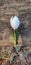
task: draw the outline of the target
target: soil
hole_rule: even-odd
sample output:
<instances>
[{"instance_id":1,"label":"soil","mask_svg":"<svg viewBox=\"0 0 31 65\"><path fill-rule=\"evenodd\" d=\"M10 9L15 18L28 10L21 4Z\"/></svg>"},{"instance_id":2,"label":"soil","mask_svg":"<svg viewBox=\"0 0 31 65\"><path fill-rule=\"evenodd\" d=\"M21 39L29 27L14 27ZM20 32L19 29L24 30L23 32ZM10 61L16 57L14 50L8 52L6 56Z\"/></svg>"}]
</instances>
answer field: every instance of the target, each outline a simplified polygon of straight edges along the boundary
<instances>
[{"instance_id":1,"label":"soil","mask_svg":"<svg viewBox=\"0 0 31 65\"><path fill-rule=\"evenodd\" d=\"M6 46L2 46L4 47L0 47L0 65L30 65L31 63L31 47L26 47L24 46L20 49L22 50L17 51L14 47ZM25 50L26 48L27 50ZM28 49L28 48L29 48L30 49Z\"/></svg>"},{"instance_id":2,"label":"soil","mask_svg":"<svg viewBox=\"0 0 31 65\"><path fill-rule=\"evenodd\" d=\"M31 0L0 0L0 65L31 65ZM21 23L19 29L18 28L19 32L19 36L18 39L19 51L18 48L17 50L18 46L15 50L14 45L13 37L11 33L11 27L9 22L11 17L12 16L16 16L14 15L18 16ZM21 47L20 48L20 46L21 46Z\"/></svg>"}]
</instances>

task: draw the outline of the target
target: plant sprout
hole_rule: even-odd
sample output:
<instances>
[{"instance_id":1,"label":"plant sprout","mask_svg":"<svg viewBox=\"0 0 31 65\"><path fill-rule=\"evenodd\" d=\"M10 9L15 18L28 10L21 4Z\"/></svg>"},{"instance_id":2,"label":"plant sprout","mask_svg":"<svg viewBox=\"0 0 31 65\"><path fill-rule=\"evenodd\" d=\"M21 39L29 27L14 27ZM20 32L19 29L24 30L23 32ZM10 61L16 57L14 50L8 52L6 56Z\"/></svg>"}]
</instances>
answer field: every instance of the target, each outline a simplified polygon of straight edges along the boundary
<instances>
[{"instance_id":1,"label":"plant sprout","mask_svg":"<svg viewBox=\"0 0 31 65\"><path fill-rule=\"evenodd\" d=\"M15 32L12 32L14 36L14 47L16 47L16 45L18 38L18 28L20 24L19 18L16 16L12 16L10 20L10 24L12 28L14 31Z\"/></svg>"}]
</instances>

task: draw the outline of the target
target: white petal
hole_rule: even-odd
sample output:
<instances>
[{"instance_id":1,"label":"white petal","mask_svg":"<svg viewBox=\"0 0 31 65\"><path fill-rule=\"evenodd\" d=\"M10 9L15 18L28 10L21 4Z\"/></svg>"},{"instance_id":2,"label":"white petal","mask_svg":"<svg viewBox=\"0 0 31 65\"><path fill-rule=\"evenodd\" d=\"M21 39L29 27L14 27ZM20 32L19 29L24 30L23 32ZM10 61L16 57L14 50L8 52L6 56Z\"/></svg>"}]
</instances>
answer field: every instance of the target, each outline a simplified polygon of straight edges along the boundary
<instances>
[{"instance_id":1,"label":"white petal","mask_svg":"<svg viewBox=\"0 0 31 65\"><path fill-rule=\"evenodd\" d=\"M15 30L19 27L20 23L20 22L17 16L12 17L14 16L12 16L10 20L11 27Z\"/></svg>"}]
</instances>

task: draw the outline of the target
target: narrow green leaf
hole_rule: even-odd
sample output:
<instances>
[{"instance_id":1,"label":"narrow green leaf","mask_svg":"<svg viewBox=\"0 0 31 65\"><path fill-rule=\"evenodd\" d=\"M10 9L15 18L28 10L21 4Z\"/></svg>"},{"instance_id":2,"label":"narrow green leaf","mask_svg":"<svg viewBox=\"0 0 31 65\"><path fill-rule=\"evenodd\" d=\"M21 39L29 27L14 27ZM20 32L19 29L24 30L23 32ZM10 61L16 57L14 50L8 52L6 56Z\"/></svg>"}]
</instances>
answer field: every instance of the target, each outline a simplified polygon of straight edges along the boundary
<instances>
[{"instance_id":1,"label":"narrow green leaf","mask_svg":"<svg viewBox=\"0 0 31 65\"><path fill-rule=\"evenodd\" d=\"M16 48L16 33L14 31L14 45Z\"/></svg>"},{"instance_id":2,"label":"narrow green leaf","mask_svg":"<svg viewBox=\"0 0 31 65\"><path fill-rule=\"evenodd\" d=\"M18 30L16 30L16 43L18 40L19 33Z\"/></svg>"}]
</instances>

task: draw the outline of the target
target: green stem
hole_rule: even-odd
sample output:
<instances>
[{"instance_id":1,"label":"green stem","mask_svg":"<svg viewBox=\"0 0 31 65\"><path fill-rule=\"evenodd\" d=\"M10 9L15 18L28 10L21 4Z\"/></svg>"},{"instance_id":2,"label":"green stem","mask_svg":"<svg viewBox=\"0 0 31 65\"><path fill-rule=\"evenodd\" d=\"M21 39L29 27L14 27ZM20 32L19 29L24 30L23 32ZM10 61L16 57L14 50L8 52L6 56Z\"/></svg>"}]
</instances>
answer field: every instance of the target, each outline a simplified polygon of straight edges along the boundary
<instances>
[{"instance_id":1,"label":"green stem","mask_svg":"<svg viewBox=\"0 0 31 65\"><path fill-rule=\"evenodd\" d=\"M14 32L14 47L16 47L16 32Z\"/></svg>"}]
</instances>

